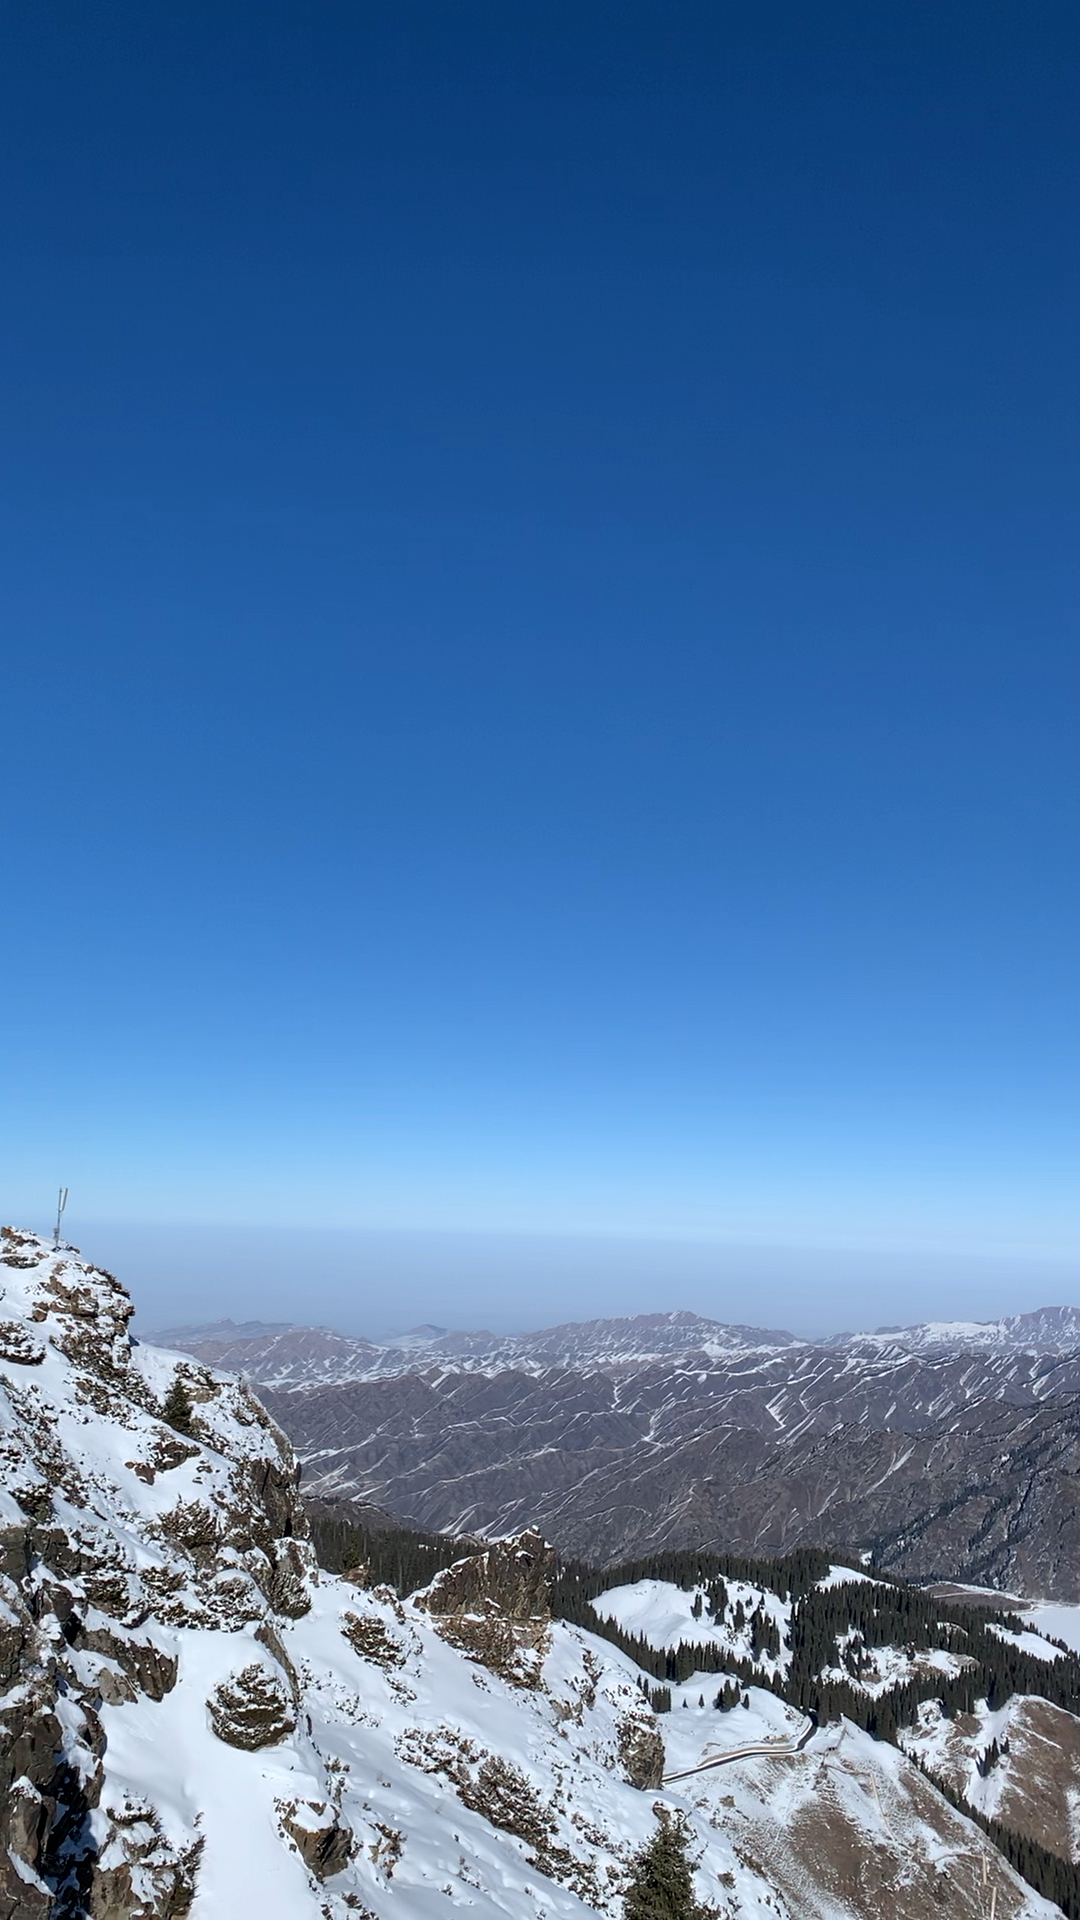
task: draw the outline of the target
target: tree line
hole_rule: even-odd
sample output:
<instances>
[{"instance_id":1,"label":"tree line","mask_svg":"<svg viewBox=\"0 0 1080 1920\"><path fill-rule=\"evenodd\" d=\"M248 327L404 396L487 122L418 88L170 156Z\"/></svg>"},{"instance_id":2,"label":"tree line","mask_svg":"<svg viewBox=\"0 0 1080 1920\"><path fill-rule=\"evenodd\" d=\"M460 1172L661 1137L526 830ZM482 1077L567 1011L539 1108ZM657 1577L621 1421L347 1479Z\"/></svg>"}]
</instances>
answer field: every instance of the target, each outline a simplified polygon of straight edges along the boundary
<instances>
[{"instance_id":1,"label":"tree line","mask_svg":"<svg viewBox=\"0 0 1080 1920\"><path fill-rule=\"evenodd\" d=\"M311 1502L306 1509L314 1547L320 1566L339 1576L362 1567L371 1585L388 1585L403 1598L429 1584L437 1572L481 1548L474 1538L434 1534L411 1528L367 1526L327 1504Z\"/></svg>"},{"instance_id":2,"label":"tree line","mask_svg":"<svg viewBox=\"0 0 1080 1920\"><path fill-rule=\"evenodd\" d=\"M1014 1614L942 1601L899 1580L861 1579L822 1589L817 1584L837 1561L830 1555L805 1549L785 1560L751 1560L729 1555L659 1555L602 1571L571 1562L562 1569L557 1588L566 1617L611 1641L668 1686L650 1693L656 1710L670 1709L670 1683L682 1684L696 1672L723 1671L728 1678L713 1703L720 1708L738 1705L742 1687L757 1685L824 1722L845 1717L878 1739L899 1745L899 1732L914 1723L921 1703L937 1699L947 1717L973 1712L980 1699L997 1709L1015 1694L1034 1694L1080 1715L1080 1656L1061 1648L1057 1660L1041 1661L991 1630L1019 1631L1024 1623ZM717 1646L684 1642L661 1652L595 1613L590 1602L606 1590L647 1579L671 1580L685 1589L702 1586L715 1620L723 1619L724 1581L739 1579L792 1600L788 1671L765 1671ZM1029 1838L982 1814L909 1755L956 1810L978 1823L1016 1872L1036 1891L1059 1906L1069 1920L1080 1920L1080 1869ZM872 1650L895 1646L912 1656L944 1647L969 1661L955 1676L932 1670L906 1678L874 1697L854 1682ZM823 1672L845 1664L837 1641L847 1639L851 1655L848 1679L822 1679ZM984 1776L1007 1749L995 1742L976 1759Z\"/></svg>"}]
</instances>

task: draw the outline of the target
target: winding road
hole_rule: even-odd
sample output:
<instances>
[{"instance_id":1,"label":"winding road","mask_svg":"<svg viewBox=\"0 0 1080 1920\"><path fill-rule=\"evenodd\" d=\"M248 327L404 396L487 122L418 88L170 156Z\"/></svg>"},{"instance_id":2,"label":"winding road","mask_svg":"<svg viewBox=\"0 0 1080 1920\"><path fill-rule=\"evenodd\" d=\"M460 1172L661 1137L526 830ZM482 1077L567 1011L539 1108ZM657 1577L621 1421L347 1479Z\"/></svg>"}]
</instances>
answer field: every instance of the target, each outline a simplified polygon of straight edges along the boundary
<instances>
[{"instance_id":1,"label":"winding road","mask_svg":"<svg viewBox=\"0 0 1080 1920\"><path fill-rule=\"evenodd\" d=\"M807 1714L807 1724L798 1738L784 1741L752 1743L734 1748L692 1767L664 1776L662 1784L667 1785L706 1771L720 1767L744 1757L762 1756L773 1757L793 1757L805 1748L817 1727L818 1723L816 1714Z\"/></svg>"}]
</instances>

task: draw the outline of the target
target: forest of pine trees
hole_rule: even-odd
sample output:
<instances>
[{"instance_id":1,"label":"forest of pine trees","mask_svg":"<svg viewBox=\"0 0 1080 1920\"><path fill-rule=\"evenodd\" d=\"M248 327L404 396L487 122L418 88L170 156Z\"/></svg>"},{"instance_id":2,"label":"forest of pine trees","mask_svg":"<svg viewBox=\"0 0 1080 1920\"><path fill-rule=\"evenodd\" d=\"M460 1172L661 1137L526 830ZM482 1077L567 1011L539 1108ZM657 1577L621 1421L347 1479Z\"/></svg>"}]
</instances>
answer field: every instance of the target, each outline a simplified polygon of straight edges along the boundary
<instances>
[{"instance_id":1,"label":"forest of pine trees","mask_svg":"<svg viewBox=\"0 0 1080 1920\"><path fill-rule=\"evenodd\" d=\"M727 1677L713 1702L720 1709L739 1705L743 1684L765 1687L824 1722L844 1716L882 1740L898 1745L898 1731L914 1722L921 1701L937 1698L948 1716L971 1711L980 1698L998 1708L1015 1693L1037 1695L1080 1715L1080 1657L1070 1652L1051 1662L1039 1660L993 1632L994 1625L1016 1632L1024 1624L1013 1615L943 1602L905 1583L877 1578L821 1589L816 1585L833 1563L829 1554L805 1548L787 1559L763 1560L703 1553L663 1554L602 1571L576 1563L564 1564L556 1586L557 1612L618 1645L646 1671L680 1684L696 1672L724 1672ZM684 1642L673 1650L658 1651L595 1614L590 1603L602 1591L648 1578L670 1581L688 1591L702 1586L708 1611L718 1619L726 1612L726 1581L740 1580L792 1601L788 1672L768 1673L715 1647ZM928 1776L958 1810L979 1824L1017 1872L1072 1920L1080 1920L1080 1869L976 1810L932 1776ZM853 1683L869 1650L894 1645L913 1654L945 1646L973 1662L954 1677L932 1672L906 1681L875 1698ZM986 1774L1008 1749L994 1740L978 1759L978 1770ZM850 1681L821 1681L822 1670L847 1664ZM851 1636L849 1663L838 1652L838 1638Z\"/></svg>"},{"instance_id":2,"label":"forest of pine trees","mask_svg":"<svg viewBox=\"0 0 1080 1920\"><path fill-rule=\"evenodd\" d=\"M328 1571L340 1575L358 1567L366 1567L372 1585L386 1584L403 1597L429 1584L437 1572L479 1549L479 1542L469 1537L454 1537L404 1528L371 1528L314 1504L307 1510L318 1562Z\"/></svg>"}]
</instances>

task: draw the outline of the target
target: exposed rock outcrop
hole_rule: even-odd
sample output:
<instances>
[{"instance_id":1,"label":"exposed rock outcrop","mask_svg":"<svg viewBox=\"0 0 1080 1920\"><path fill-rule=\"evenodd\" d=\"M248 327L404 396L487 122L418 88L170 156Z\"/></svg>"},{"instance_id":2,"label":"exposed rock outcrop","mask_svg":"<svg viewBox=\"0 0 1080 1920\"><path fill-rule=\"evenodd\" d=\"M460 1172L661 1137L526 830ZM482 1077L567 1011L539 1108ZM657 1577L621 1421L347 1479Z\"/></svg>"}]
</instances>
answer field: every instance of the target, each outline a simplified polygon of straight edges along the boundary
<instances>
[{"instance_id":1,"label":"exposed rock outcrop","mask_svg":"<svg viewBox=\"0 0 1080 1920\"><path fill-rule=\"evenodd\" d=\"M333 1809L324 1801L294 1800L281 1805L279 1809L280 1824L285 1834L294 1842L307 1865L321 1882L342 1872L355 1852L355 1839L350 1830L339 1822Z\"/></svg>"},{"instance_id":2,"label":"exposed rock outcrop","mask_svg":"<svg viewBox=\"0 0 1080 1920\"><path fill-rule=\"evenodd\" d=\"M550 1583L554 1568L554 1551L537 1531L529 1529L511 1540L498 1541L478 1554L464 1558L438 1574L423 1595L423 1604L433 1616L477 1612L484 1603L494 1603L507 1618L520 1625L550 1619Z\"/></svg>"},{"instance_id":3,"label":"exposed rock outcrop","mask_svg":"<svg viewBox=\"0 0 1080 1920\"><path fill-rule=\"evenodd\" d=\"M480 1553L461 1560L440 1572L415 1602L431 1614L440 1634L460 1651L517 1685L537 1686L550 1622L550 1583L555 1555L541 1535L530 1529L514 1539L497 1542Z\"/></svg>"},{"instance_id":4,"label":"exposed rock outcrop","mask_svg":"<svg viewBox=\"0 0 1080 1920\"><path fill-rule=\"evenodd\" d=\"M643 1708L639 1714L625 1716L618 1729L618 1748L620 1761L628 1784L640 1790L653 1790L660 1787L664 1776L665 1752L663 1739L657 1727L654 1716Z\"/></svg>"},{"instance_id":5,"label":"exposed rock outcrop","mask_svg":"<svg viewBox=\"0 0 1080 1920\"><path fill-rule=\"evenodd\" d=\"M294 1730L296 1719L289 1691L278 1676L261 1663L253 1662L217 1685L208 1702L211 1723L218 1739L249 1752L277 1744Z\"/></svg>"},{"instance_id":6,"label":"exposed rock outcrop","mask_svg":"<svg viewBox=\"0 0 1080 1920\"><path fill-rule=\"evenodd\" d=\"M198 1837L174 1846L149 1802L104 1791L102 1708L165 1700L178 1681L178 1655L168 1627L179 1624L231 1629L294 1614L309 1604L305 1584L311 1559L289 1446L245 1388L187 1360L179 1364L199 1415L199 1438L178 1436L161 1418L178 1362L132 1343L128 1331L133 1305L115 1277L29 1234L5 1227L0 1238L0 1704L0 1920L60 1920L85 1913L95 1920L172 1920L190 1906L197 1871ZM296 1724L284 1682L275 1726ZM247 1703L230 1725L259 1724L258 1703Z\"/></svg>"}]
</instances>

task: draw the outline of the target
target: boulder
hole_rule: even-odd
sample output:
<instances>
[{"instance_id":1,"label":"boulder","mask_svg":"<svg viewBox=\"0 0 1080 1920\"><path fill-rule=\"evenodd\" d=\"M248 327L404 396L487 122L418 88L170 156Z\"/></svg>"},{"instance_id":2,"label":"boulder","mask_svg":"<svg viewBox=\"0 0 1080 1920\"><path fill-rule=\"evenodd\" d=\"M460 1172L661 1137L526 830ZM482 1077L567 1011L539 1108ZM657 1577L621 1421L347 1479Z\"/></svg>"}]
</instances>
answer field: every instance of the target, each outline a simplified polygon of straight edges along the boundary
<instances>
[{"instance_id":1,"label":"boulder","mask_svg":"<svg viewBox=\"0 0 1080 1920\"><path fill-rule=\"evenodd\" d=\"M208 1702L211 1725L218 1738L227 1744L249 1752L280 1743L295 1729L296 1721L295 1710L284 1682L267 1666L255 1661L218 1684Z\"/></svg>"},{"instance_id":2,"label":"boulder","mask_svg":"<svg viewBox=\"0 0 1080 1920\"><path fill-rule=\"evenodd\" d=\"M309 1869L322 1881L342 1871L349 1862L355 1850L355 1839L350 1829L339 1822L333 1809L327 1802L300 1800L278 1805L282 1830L295 1844Z\"/></svg>"},{"instance_id":3,"label":"boulder","mask_svg":"<svg viewBox=\"0 0 1080 1920\"><path fill-rule=\"evenodd\" d=\"M441 1571L426 1591L415 1596L415 1604L429 1612L440 1635L468 1657L479 1662L513 1684L525 1687L539 1686L550 1621L550 1582L555 1555L539 1533L528 1531L513 1539L502 1541Z\"/></svg>"},{"instance_id":4,"label":"boulder","mask_svg":"<svg viewBox=\"0 0 1080 1920\"><path fill-rule=\"evenodd\" d=\"M643 1711L641 1715L625 1715L620 1722L617 1736L619 1756L625 1778L629 1785L640 1790L655 1790L662 1785L665 1763L665 1751L664 1742L652 1714Z\"/></svg>"}]
</instances>

